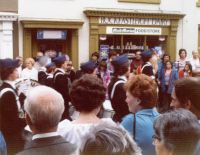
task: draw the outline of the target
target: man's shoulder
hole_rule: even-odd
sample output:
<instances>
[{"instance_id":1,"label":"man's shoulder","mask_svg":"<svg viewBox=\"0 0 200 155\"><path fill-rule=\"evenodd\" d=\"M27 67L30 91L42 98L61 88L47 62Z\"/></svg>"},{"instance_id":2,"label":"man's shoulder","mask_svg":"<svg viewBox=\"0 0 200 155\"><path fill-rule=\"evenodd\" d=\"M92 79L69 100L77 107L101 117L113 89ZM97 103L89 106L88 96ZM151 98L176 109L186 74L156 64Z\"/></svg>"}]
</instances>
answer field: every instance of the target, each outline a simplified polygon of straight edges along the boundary
<instances>
[{"instance_id":1,"label":"man's shoulder","mask_svg":"<svg viewBox=\"0 0 200 155\"><path fill-rule=\"evenodd\" d=\"M14 89L7 83L5 82L4 81L0 87L0 92L2 89L9 88Z\"/></svg>"},{"instance_id":2,"label":"man's shoulder","mask_svg":"<svg viewBox=\"0 0 200 155\"><path fill-rule=\"evenodd\" d=\"M18 155L36 155L40 154L44 155L53 154L58 155L65 154L69 154L69 155L75 152L77 149L76 145L72 144L68 142L63 138L60 136L55 136L57 137L45 138L39 139L32 141L27 145L23 151L17 154Z\"/></svg>"}]
</instances>

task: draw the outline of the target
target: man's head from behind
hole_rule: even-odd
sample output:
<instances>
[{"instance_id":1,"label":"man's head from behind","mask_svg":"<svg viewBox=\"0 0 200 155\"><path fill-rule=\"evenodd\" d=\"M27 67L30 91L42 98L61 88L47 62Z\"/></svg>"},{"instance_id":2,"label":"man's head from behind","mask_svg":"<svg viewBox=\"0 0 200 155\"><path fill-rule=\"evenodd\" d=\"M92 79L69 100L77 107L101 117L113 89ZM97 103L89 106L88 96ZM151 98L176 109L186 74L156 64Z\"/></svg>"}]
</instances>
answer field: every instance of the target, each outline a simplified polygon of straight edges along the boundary
<instances>
[{"instance_id":1,"label":"man's head from behind","mask_svg":"<svg viewBox=\"0 0 200 155\"><path fill-rule=\"evenodd\" d=\"M185 78L175 81L174 85L174 89L172 93L172 99L171 106L175 108L183 108L188 109L194 113L195 114L200 118L200 103L199 105L200 97L200 80L199 78L189 77L190 78Z\"/></svg>"},{"instance_id":2,"label":"man's head from behind","mask_svg":"<svg viewBox=\"0 0 200 155\"><path fill-rule=\"evenodd\" d=\"M51 88L46 86L37 86L32 89L28 92L27 97L25 101L24 108L26 112L26 119L27 123L30 127L34 134L36 133L40 133L51 132L56 131L57 127L58 124L64 111L64 101L62 97L58 92Z\"/></svg>"}]
</instances>

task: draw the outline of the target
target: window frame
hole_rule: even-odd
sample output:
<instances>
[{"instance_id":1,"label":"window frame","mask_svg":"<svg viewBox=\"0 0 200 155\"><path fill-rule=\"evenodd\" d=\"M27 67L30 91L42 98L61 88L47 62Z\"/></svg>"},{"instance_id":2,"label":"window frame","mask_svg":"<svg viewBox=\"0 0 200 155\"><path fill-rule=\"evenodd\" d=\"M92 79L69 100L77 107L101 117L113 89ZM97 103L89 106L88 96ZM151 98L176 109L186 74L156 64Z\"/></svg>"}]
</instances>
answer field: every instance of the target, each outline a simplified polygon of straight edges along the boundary
<instances>
[{"instance_id":1,"label":"window frame","mask_svg":"<svg viewBox=\"0 0 200 155\"><path fill-rule=\"evenodd\" d=\"M200 7L200 0L199 0L196 2L196 6L199 7Z\"/></svg>"},{"instance_id":2,"label":"window frame","mask_svg":"<svg viewBox=\"0 0 200 155\"><path fill-rule=\"evenodd\" d=\"M161 2L161 0L118 0L118 2L122 2L133 3L141 3L154 4L160 4Z\"/></svg>"}]
</instances>

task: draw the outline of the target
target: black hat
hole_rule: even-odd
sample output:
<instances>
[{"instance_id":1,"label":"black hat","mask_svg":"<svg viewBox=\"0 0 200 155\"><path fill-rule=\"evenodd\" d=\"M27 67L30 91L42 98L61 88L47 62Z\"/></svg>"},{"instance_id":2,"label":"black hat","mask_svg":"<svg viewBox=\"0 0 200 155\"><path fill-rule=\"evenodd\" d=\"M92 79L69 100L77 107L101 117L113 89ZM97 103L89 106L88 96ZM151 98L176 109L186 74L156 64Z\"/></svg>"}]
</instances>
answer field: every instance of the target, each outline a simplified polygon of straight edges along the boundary
<instances>
[{"instance_id":1,"label":"black hat","mask_svg":"<svg viewBox=\"0 0 200 155\"><path fill-rule=\"evenodd\" d=\"M0 68L15 68L19 67L19 60L17 59L15 60L8 58L4 59L0 59Z\"/></svg>"},{"instance_id":2,"label":"black hat","mask_svg":"<svg viewBox=\"0 0 200 155\"><path fill-rule=\"evenodd\" d=\"M82 69L80 70L86 71L90 70L94 70L97 66L95 62L92 61L88 61L88 62L81 64L80 68Z\"/></svg>"},{"instance_id":3,"label":"black hat","mask_svg":"<svg viewBox=\"0 0 200 155\"><path fill-rule=\"evenodd\" d=\"M57 63L55 64L59 63L63 63L67 60L65 56L63 55L61 56L59 56L53 59L53 62Z\"/></svg>"},{"instance_id":4,"label":"black hat","mask_svg":"<svg viewBox=\"0 0 200 155\"><path fill-rule=\"evenodd\" d=\"M153 53L151 52L153 51L148 50L143 52L142 51L142 56L143 58L150 57L151 57Z\"/></svg>"},{"instance_id":5,"label":"black hat","mask_svg":"<svg viewBox=\"0 0 200 155\"><path fill-rule=\"evenodd\" d=\"M118 56L112 60L112 64L115 65L121 65L127 62L129 62L128 57L125 53L124 55Z\"/></svg>"}]
</instances>

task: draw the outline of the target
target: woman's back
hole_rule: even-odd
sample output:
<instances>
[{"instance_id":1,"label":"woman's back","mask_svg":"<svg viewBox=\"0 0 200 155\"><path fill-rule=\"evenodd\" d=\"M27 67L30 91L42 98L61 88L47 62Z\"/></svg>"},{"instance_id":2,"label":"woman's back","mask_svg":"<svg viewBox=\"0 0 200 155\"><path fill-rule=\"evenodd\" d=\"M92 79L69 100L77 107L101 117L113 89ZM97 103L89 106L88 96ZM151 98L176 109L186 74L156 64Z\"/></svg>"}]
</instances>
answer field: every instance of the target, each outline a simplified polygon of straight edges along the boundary
<instances>
[{"instance_id":1,"label":"woman's back","mask_svg":"<svg viewBox=\"0 0 200 155\"><path fill-rule=\"evenodd\" d=\"M152 109L144 109L139 111L135 114L130 114L125 117L124 118L121 124L122 124L123 127L131 134L138 145L142 150L142 154L145 155L154 155L155 153L155 148L152 143L152 137L154 133L153 128L153 124L155 120L158 117L159 113Z\"/></svg>"},{"instance_id":2,"label":"woman's back","mask_svg":"<svg viewBox=\"0 0 200 155\"><path fill-rule=\"evenodd\" d=\"M70 122L65 120L59 123L58 130L57 130L59 134L63 137L68 141L72 143L78 145L76 146L81 146L83 138L86 134L88 134L91 128L92 127L97 125L102 122L103 122L115 125L115 122L111 121L113 120L109 118L103 118L98 122L100 123L76 123Z\"/></svg>"}]
</instances>

